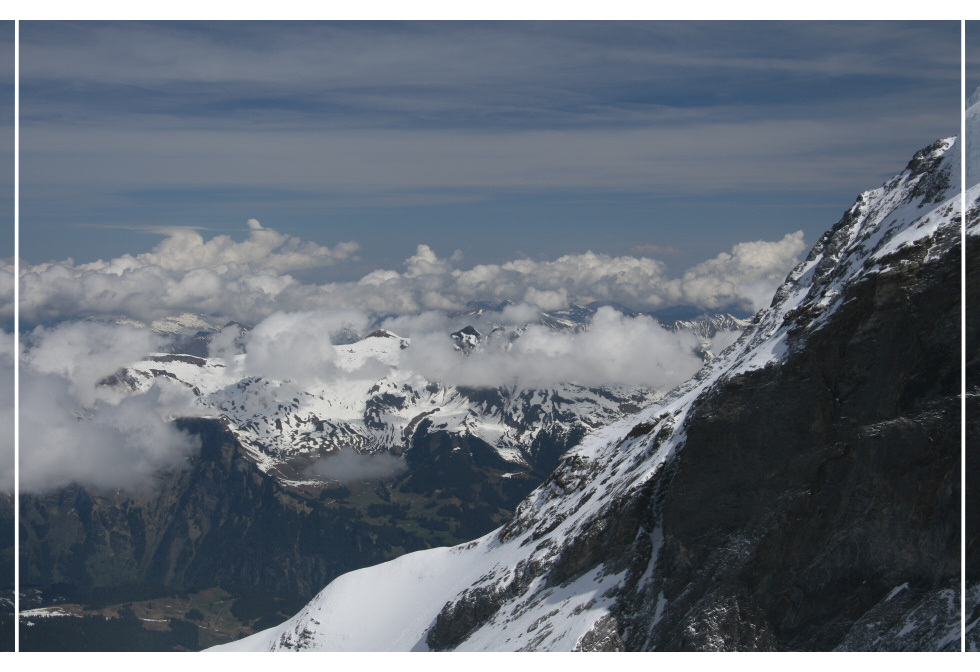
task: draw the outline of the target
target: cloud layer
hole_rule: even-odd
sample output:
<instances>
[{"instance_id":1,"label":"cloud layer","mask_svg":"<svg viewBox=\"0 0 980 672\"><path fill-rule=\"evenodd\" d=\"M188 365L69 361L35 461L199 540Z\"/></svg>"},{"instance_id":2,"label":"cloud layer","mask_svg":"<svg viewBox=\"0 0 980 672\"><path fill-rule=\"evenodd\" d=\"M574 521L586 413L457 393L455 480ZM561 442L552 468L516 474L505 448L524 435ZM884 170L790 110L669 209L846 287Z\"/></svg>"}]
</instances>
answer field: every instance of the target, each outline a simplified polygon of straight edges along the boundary
<instances>
[{"instance_id":1,"label":"cloud layer","mask_svg":"<svg viewBox=\"0 0 980 672\"><path fill-rule=\"evenodd\" d=\"M343 482L393 478L407 471L407 466L404 460L386 453L378 454L361 454L348 450L342 450L336 454L317 461L309 470L311 474Z\"/></svg>"},{"instance_id":2,"label":"cloud layer","mask_svg":"<svg viewBox=\"0 0 980 672\"><path fill-rule=\"evenodd\" d=\"M149 253L76 266L71 260L22 268L21 320L34 325L93 316L122 317L145 322L180 313L198 313L219 321L234 320L254 324L278 311L329 309L360 310L376 314L402 315L431 310L462 309L469 301L525 302L549 311L564 308L571 303L616 302L638 310L653 310L683 303L714 310L732 304L754 311L764 306L805 247L800 230L774 242L760 241L737 244L731 251L691 268L679 278L668 277L664 262L644 257L614 257L590 252L563 256L553 261L516 260L500 264L481 264L468 269L459 268L459 257L439 258L428 245L419 245L415 255L406 260L402 271L377 269L355 282L304 284L287 272L336 262L349 256L358 246L352 242L329 248L279 234L251 220L250 239L239 244L222 235L207 241L194 231L176 230ZM12 282L5 282L8 271L0 271L0 292L12 293ZM0 307L1 317L12 319L12 301Z\"/></svg>"},{"instance_id":3,"label":"cloud layer","mask_svg":"<svg viewBox=\"0 0 980 672\"><path fill-rule=\"evenodd\" d=\"M13 493L14 484L14 335L0 330L0 492L7 493Z\"/></svg>"},{"instance_id":4,"label":"cloud layer","mask_svg":"<svg viewBox=\"0 0 980 672\"><path fill-rule=\"evenodd\" d=\"M501 310L464 315L435 311L386 318L381 326L410 338L411 345L352 365L340 359L330 337L344 330L363 331L372 324L372 317L361 311L327 309L274 313L245 333L235 324L221 331L211 342L209 355L224 360L231 385L248 376L274 379L297 391L391 377L397 370L448 386L544 389L570 384L589 386L633 386L665 390L687 380L702 364L695 352L698 341L689 331L669 332L647 315L628 317L609 307L599 308L585 330L559 333L537 323L542 308L522 302ZM21 363L21 485L23 492L41 492L76 483L101 489L123 488L133 492L152 485L156 473L179 466L198 446L195 439L176 429L173 419L201 413L187 385L156 377L149 388L127 385L125 367L167 347L168 339L147 329L124 324L82 320L38 327L24 336ZM315 465L316 474L343 481L390 477L405 469L399 460L342 453ZM0 355L0 382L9 377L11 385L0 388L0 412L13 419L12 379L12 338L5 334ZM464 354L457 349L450 334L464 326L475 326L483 335L477 348ZM0 488L12 486L12 442L0 437ZM732 340L733 334L719 334L711 346L719 351ZM427 276L439 260L428 259Z\"/></svg>"},{"instance_id":5,"label":"cloud layer","mask_svg":"<svg viewBox=\"0 0 980 672\"><path fill-rule=\"evenodd\" d=\"M607 306L598 310L587 330L574 333L556 333L541 325L531 325L513 342L506 338L488 340L483 348L464 356L454 350L452 341L445 332L432 331L416 334L402 359L402 365L442 384L480 387L513 386L524 389L549 388L566 382L587 386L636 386L666 390L690 378L703 364L694 352L699 342L689 331L669 332L648 316L627 317Z\"/></svg>"},{"instance_id":6,"label":"cloud layer","mask_svg":"<svg viewBox=\"0 0 980 672\"><path fill-rule=\"evenodd\" d=\"M251 220L249 239L238 243L223 235L207 240L192 230L176 229L150 252L76 266L71 260L22 268L21 321L35 327L22 340L22 486L29 493L77 482L95 487L145 488L157 471L175 466L193 450L195 441L175 429L172 418L192 413L187 390L164 379L140 394L123 394L120 387L101 384L121 368L165 347L167 340L149 329L129 325L186 313L200 314L215 324L232 320L256 325L245 337L246 356L237 362L240 374L292 381L297 386L354 378L385 376L393 364L371 360L353 372L340 367L329 336L346 328L361 332L384 315L383 326L413 340L396 364L448 385L542 387L573 383L589 386L631 385L665 389L684 381L700 367L692 335L665 331L649 317L627 318L611 308L600 309L587 331L557 334L535 323L542 310L555 311L573 303L616 302L640 310L687 303L711 310L734 304L753 310L763 307L803 250L802 232L785 235L781 241L744 242L672 279L661 261L644 257L613 257L589 252L548 261L520 260L461 269L459 255L442 259L424 244L398 270L374 270L353 283L304 284L287 272L341 261L358 249L354 242L330 248L278 234ZM523 332L516 342L496 334L464 358L448 335L469 323L488 335L497 324ZM241 350L241 332L235 327L215 337L211 354L227 358ZM517 302L500 312L451 316L445 311L464 308L471 301ZM0 269L0 292L12 293L12 268ZM0 357L0 377L12 378L12 356ZM12 473L0 455L0 482ZM12 415L12 399L0 399L0 408ZM13 318L10 301L2 309L4 318Z\"/></svg>"},{"instance_id":7,"label":"cloud layer","mask_svg":"<svg viewBox=\"0 0 980 672\"><path fill-rule=\"evenodd\" d=\"M79 271L95 271L119 275L127 270L155 265L166 271L188 271L204 268L219 268L232 264L242 266L256 272L269 270L281 273L328 265L350 258L359 246L354 242L341 243L332 249L312 242L305 242L263 227L257 219L249 219L247 223L250 233L246 241L237 244L229 235L219 235L205 242L202 236L192 229L178 228L171 230L168 237L150 252L134 256L124 255L107 263L102 261L76 266Z\"/></svg>"},{"instance_id":8,"label":"cloud layer","mask_svg":"<svg viewBox=\"0 0 980 672\"><path fill-rule=\"evenodd\" d=\"M255 376L289 382L298 389L341 383L345 380L380 379L391 375L393 366L447 386L500 387L542 389L571 383L586 386L632 386L666 390L691 377L701 365L696 337L688 331L668 331L647 315L628 317L609 307L600 307L586 328L575 332L555 332L541 324L528 324L541 314L537 307L519 303L499 312L452 316L434 310L417 315L388 318L381 327L411 340L409 347L397 351L395 361L369 358L355 368L342 364L327 337L345 328L359 329L368 323L368 316L351 311L312 311L273 314L244 336L244 357L235 357L241 350L226 345L238 330L226 329L213 342L210 355L223 358L228 369L236 376ZM457 349L450 333L471 325L482 334L480 345L464 354ZM719 334L711 345L717 353L733 341L737 332Z\"/></svg>"},{"instance_id":9,"label":"cloud layer","mask_svg":"<svg viewBox=\"0 0 980 672\"><path fill-rule=\"evenodd\" d=\"M341 372L336 363L336 351L328 337L346 327L360 332L369 324L367 317L360 312L343 311L306 311L290 313L277 312L261 322L248 334L246 343L247 353L244 362L244 374L283 380L287 379L300 384L309 382L335 379Z\"/></svg>"},{"instance_id":10,"label":"cloud layer","mask_svg":"<svg viewBox=\"0 0 980 672\"><path fill-rule=\"evenodd\" d=\"M124 325L109 325L80 322L63 324L51 329L39 328L28 336L21 361L20 466L20 491L28 493L42 492L75 483L100 489L124 488L133 492L152 485L154 473L176 466L198 446L196 439L175 428L172 418L194 414L188 389L167 380L156 381L146 393L123 395L118 388L99 383L119 370L121 366L140 359L157 348L163 340L150 332Z\"/></svg>"}]
</instances>

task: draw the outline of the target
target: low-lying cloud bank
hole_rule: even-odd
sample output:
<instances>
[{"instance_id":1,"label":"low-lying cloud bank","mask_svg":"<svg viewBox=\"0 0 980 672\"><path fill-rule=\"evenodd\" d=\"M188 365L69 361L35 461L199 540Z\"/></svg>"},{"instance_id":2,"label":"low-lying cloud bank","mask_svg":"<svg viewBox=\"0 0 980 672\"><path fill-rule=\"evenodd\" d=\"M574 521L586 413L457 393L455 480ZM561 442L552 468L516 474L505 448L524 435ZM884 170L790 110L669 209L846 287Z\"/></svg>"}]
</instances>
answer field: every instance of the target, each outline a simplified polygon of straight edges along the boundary
<instances>
[{"instance_id":1,"label":"low-lying cloud bank","mask_svg":"<svg viewBox=\"0 0 980 672\"><path fill-rule=\"evenodd\" d=\"M7 493L13 493L14 487L14 380L14 334L0 330L0 492Z\"/></svg>"},{"instance_id":2,"label":"low-lying cloud bank","mask_svg":"<svg viewBox=\"0 0 980 672\"><path fill-rule=\"evenodd\" d=\"M403 366L444 384L480 387L514 386L524 389L545 388L564 383L573 383L586 386L638 386L666 390L690 378L703 363L695 353L698 341L689 331L669 332L648 316L626 317L610 307L599 308L588 330L573 333L565 332L557 333L542 325L532 324L512 343L505 339L489 339L484 348L463 356L453 348L454 342L443 333L431 332L417 334L403 356Z\"/></svg>"},{"instance_id":3,"label":"low-lying cloud bank","mask_svg":"<svg viewBox=\"0 0 980 672\"><path fill-rule=\"evenodd\" d=\"M134 492L151 485L154 473L176 466L199 445L197 440L176 428L171 419L195 414L189 390L168 380L159 380L145 393L125 395L117 387L101 384L122 367L158 349L164 340L149 331L128 326L79 322L62 324L50 329L39 328L25 337L21 359L20 466L20 491L33 494L75 483L102 489L123 488Z\"/></svg>"},{"instance_id":4,"label":"low-lying cloud bank","mask_svg":"<svg viewBox=\"0 0 980 672\"><path fill-rule=\"evenodd\" d=\"M307 470L313 475L328 478L344 483L349 482L392 478L405 473L408 469L404 459L386 453L376 454L360 454L350 450L342 450L316 462Z\"/></svg>"},{"instance_id":5,"label":"low-lying cloud bank","mask_svg":"<svg viewBox=\"0 0 980 672\"><path fill-rule=\"evenodd\" d=\"M405 261L403 271L376 269L355 282L303 284L288 272L336 263L352 257L358 246L353 241L330 248L285 236L250 220L250 239L238 244L225 235L206 241L195 231L176 229L149 253L78 265L69 260L26 267L21 270L21 319L27 324L48 324L63 320L99 316L125 317L145 322L184 312L255 324L276 312L321 309L350 309L385 315L405 315L430 310L462 309L469 301L524 302L549 310L596 301L612 301L640 310L651 310L687 303L709 310L735 304L752 311L763 307L804 250L802 231L786 235L780 242L746 242L690 269L678 278L668 278L664 262L644 257L614 257L590 252L563 256L553 261L519 260L460 269L456 257L440 258L427 245L419 245L416 254ZM12 319L12 267L0 268L0 318Z\"/></svg>"},{"instance_id":6,"label":"low-lying cloud bank","mask_svg":"<svg viewBox=\"0 0 980 672\"><path fill-rule=\"evenodd\" d=\"M369 322L367 315L353 311L307 311L296 313L275 313L243 336L244 357L235 358L242 350L233 341L241 333L235 325L222 330L212 341L209 355L221 358L234 377L255 376L293 383L299 389L333 384L342 380L384 378L396 367L447 386L535 388L549 388L564 384L576 384L590 387L627 386L668 389L691 377L703 363L697 352L699 341L690 331L669 331L648 315L627 316L610 307L600 307L585 330L556 332L544 325L531 323L541 315L538 307L519 303L502 311L486 312L479 315L450 315L437 311L386 319L381 328L410 339L410 346L398 350L395 362L371 358L352 369L344 365L327 337L346 329L362 331ZM481 333L479 345L463 354L450 334L466 326L473 326ZM710 346L719 350L734 341L737 332L718 334Z\"/></svg>"}]
</instances>

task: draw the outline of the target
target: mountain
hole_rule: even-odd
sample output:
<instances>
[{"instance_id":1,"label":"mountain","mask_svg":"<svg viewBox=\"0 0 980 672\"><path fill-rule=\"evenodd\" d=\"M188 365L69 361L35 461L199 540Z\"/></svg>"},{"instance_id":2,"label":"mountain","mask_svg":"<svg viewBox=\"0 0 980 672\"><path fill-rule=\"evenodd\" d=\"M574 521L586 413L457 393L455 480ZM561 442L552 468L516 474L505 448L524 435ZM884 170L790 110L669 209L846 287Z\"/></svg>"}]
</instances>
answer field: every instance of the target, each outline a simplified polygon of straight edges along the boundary
<instances>
[{"instance_id":1,"label":"mountain","mask_svg":"<svg viewBox=\"0 0 980 672\"><path fill-rule=\"evenodd\" d=\"M966 317L964 334L966 357L966 439L965 443L966 471L966 552L967 606L966 647L968 651L980 652L980 204L980 138L975 134L967 134L967 157L966 264ZM980 117L980 87L968 101L967 119L968 127L975 127Z\"/></svg>"},{"instance_id":2,"label":"mountain","mask_svg":"<svg viewBox=\"0 0 980 672\"><path fill-rule=\"evenodd\" d=\"M243 371L241 354L228 361L181 353L157 354L123 369L102 382L106 385L121 386L124 390L145 391L159 378L172 379L193 391L201 415L222 419L262 471L276 476L285 486L320 487L326 482L315 471L317 460L346 449L367 454L383 453L404 454L423 420L430 429L474 438L489 444L513 470L544 476L553 468L559 455L589 432L653 402L663 391L647 388L617 386L589 387L568 383L542 389L514 387L483 388L447 385L424 377L405 365L403 358L412 341L382 328L354 340L346 333L334 347L337 367L346 374L329 380L298 383L255 376ZM696 319L664 324L666 330L693 332L700 344L697 353L706 360L734 341L750 322L727 315L704 315ZM463 356L494 344L507 347L527 329L496 326L486 335L470 325L450 334L455 349ZM559 327L568 331L586 329L596 310L575 306L567 312L580 316L583 321ZM194 348L209 340L212 332L200 332L192 336ZM554 314L547 314L540 322L557 329ZM241 344L248 328L239 324ZM472 314L491 312L478 307Z\"/></svg>"},{"instance_id":3,"label":"mountain","mask_svg":"<svg viewBox=\"0 0 980 672\"><path fill-rule=\"evenodd\" d=\"M964 448L966 453L966 533L967 623L966 642L968 651L980 651L980 208L975 207L967 210L966 258L967 263L966 286L967 314L965 333L967 359L966 366L966 439ZM975 186L968 191L968 198L975 203L980 197L980 188Z\"/></svg>"},{"instance_id":4,"label":"mountain","mask_svg":"<svg viewBox=\"0 0 980 672\"><path fill-rule=\"evenodd\" d=\"M945 650L959 649L959 276L959 146L947 138L917 152L904 171L877 189L864 192L779 288L769 308L757 314L740 338L687 382L638 413L594 431L564 455L550 476L521 502L507 523L473 542L418 552L338 577L287 623L219 648L225 650Z\"/></svg>"},{"instance_id":5,"label":"mountain","mask_svg":"<svg viewBox=\"0 0 980 672\"><path fill-rule=\"evenodd\" d=\"M566 447L589 431L650 403L661 393L653 389L618 387L589 388L571 383L547 389L453 387L430 380L401 365L401 353L410 347L410 340L380 329L354 343L335 346L337 367L352 374L380 363L385 366L380 374L340 376L332 380L297 383L243 374L220 360L177 354L160 354L134 364L103 382L143 391L163 376L191 388L202 415L222 418L261 469L291 486L319 486L325 480L311 471L316 460L347 449L363 453L404 453L423 420L434 430L473 437L489 444L514 470L540 472L543 478ZM451 335L462 355L479 346L482 336L470 326Z\"/></svg>"},{"instance_id":6,"label":"mountain","mask_svg":"<svg viewBox=\"0 0 980 672\"><path fill-rule=\"evenodd\" d=\"M153 487L141 492L103 492L78 486L21 498L21 583L38 591L37 608L64 607L65 600L81 600L74 612L102 633L101 614L88 609L91 590L116 588L120 596L162 586L174 592L255 589L287 602L308 601L325 583L344 573L417 550L455 544L477 538L506 521L518 503L549 474L563 452L588 433L652 402L662 393L645 388L590 388L569 384L543 389L453 387L430 381L402 365L411 341L381 328L366 335L347 333L333 339L338 368L355 372L371 362L389 365L357 376L340 376L327 382L295 384L246 374L234 369L242 354L227 360L207 357L215 328L202 329L196 316L184 317L185 331L175 335L172 348L125 368L101 382L124 391L141 391L163 377L193 392L197 417L180 419L177 424L202 444L180 469L158 475ZM520 337L519 330L497 329L485 335L470 327L456 336L482 348L491 340ZM268 612L255 614L248 623L268 626L283 604L270 602ZM31 641L42 642L54 620L36 620ZM237 349L246 347L250 326L229 324L238 330ZM71 635L71 641L93 641L88 630ZM164 614L149 610L147 618L162 618Z\"/></svg>"},{"instance_id":7,"label":"mountain","mask_svg":"<svg viewBox=\"0 0 980 672\"><path fill-rule=\"evenodd\" d=\"M14 651L14 610L13 597L15 569L14 564L14 530L16 529L14 511L14 503L12 494L0 492L0 550L0 577L3 577L3 582L0 586L0 651Z\"/></svg>"}]
</instances>

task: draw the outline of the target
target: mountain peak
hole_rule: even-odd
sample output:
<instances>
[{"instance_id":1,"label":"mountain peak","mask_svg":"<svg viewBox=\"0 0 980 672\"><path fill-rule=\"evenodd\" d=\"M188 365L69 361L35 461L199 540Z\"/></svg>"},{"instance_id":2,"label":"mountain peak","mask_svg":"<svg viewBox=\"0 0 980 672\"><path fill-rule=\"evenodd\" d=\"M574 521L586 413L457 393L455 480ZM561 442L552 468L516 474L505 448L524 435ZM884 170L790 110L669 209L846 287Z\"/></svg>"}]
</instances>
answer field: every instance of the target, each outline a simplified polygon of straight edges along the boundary
<instances>
[{"instance_id":1,"label":"mountain peak","mask_svg":"<svg viewBox=\"0 0 980 672\"><path fill-rule=\"evenodd\" d=\"M365 339L374 338L398 338L398 336L389 331L385 329L379 329L364 337Z\"/></svg>"}]
</instances>

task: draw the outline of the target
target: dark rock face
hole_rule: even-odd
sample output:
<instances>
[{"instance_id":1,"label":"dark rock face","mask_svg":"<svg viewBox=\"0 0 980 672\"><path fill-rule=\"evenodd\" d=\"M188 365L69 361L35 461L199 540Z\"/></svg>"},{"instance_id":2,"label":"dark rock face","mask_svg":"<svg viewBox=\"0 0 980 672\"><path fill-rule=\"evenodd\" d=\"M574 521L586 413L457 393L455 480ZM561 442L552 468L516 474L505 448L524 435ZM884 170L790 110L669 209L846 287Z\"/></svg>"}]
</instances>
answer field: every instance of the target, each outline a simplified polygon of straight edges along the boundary
<instances>
[{"instance_id":1,"label":"dark rock face","mask_svg":"<svg viewBox=\"0 0 980 672\"><path fill-rule=\"evenodd\" d=\"M15 525L13 499L12 495L0 492L0 651L14 651L14 623L13 594L15 573L14 569L14 533Z\"/></svg>"},{"instance_id":2,"label":"dark rock face","mask_svg":"<svg viewBox=\"0 0 980 672\"><path fill-rule=\"evenodd\" d=\"M426 635L426 643L431 650L442 651L454 648L466 639L469 635L493 616L504 602L521 594L540 571L540 567L534 563L521 563L515 569L513 579L502 589L496 586L477 587L466 590L453 602L447 604L437 617L433 625Z\"/></svg>"},{"instance_id":3,"label":"dark rock face","mask_svg":"<svg viewBox=\"0 0 980 672\"><path fill-rule=\"evenodd\" d=\"M816 299L778 315L786 355L764 366L720 377L696 396L680 426L666 412L620 432L602 452L569 455L499 532L496 543L521 543L538 562L522 565L522 581L481 582L446 603L425 639L432 649L456 648L479 628L499 629L518 615L523 606L594 573L624 577L601 595L616 601L576 645L581 651L602 648L633 650L958 650L960 551L960 316L958 231L948 228L875 262L876 269L840 286L836 309L824 315ZM814 283L837 283L847 260L836 263L845 248L839 242L856 220L848 215L818 243L809 261L817 261ZM602 488L619 473L621 479L669 441L676 441L676 451L644 481L611 497ZM553 534L592 498L600 502L599 509L578 521L572 535ZM545 577L529 590L527 577ZM527 647L554 645L533 638Z\"/></svg>"},{"instance_id":4,"label":"dark rock face","mask_svg":"<svg viewBox=\"0 0 980 672\"><path fill-rule=\"evenodd\" d=\"M635 416L596 430L560 459L553 472L517 506L509 521L496 532L445 554L445 584L405 563L361 574L359 584L329 587L283 627L258 634L242 648L342 650L355 634L367 642L384 642L385 632L366 619L323 627L323 617L358 601L364 577L375 575L394 594L416 579L433 592L417 618L405 627L407 648L490 650L957 650L960 645L960 272L962 256L952 137L919 152L903 173L862 195L789 275L767 310L759 311L738 340L687 381Z\"/></svg>"},{"instance_id":5,"label":"dark rock face","mask_svg":"<svg viewBox=\"0 0 980 672\"><path fill-rule=\"evenodd\" d=\"M665 539L656 570L666 578L647 590L661 591L671 605L658 621L651 613L657 594L625 594L619 605L620 634L627 648L664 650L831 649L855 639L848 635L857 622L905 581L903 604L915 604L956 586L959 573L959 440L958 365L959 337L958 248L954 247L942 262L916 268L916 250L908 250L906 272L874 274L851 287L843 305L786 363L732 378L700 400L686 424L688 438L655 514ZM891 615L879 609L879 633L891 627L907 612L896 608ZM888 648L885 640L863 648Z\"/></svg>"},{"instance_id":6,"label":"dark rock face","mask_svg":"<svg viewBox=\"0 0 980 672\"><path fill-rule=\"evenodd\" d=\"M224 584L240 584L260 588L276 595L308 598L339 574L385 560L393 544L415 550L426 546L392 528L370 525L357 519L352 509L327 509L318 497L286 489L251 463L232 434L216 420L195 419L179 421L182 427L201 438L202 452L187 469L168 475L157 491L141 496L91 492L76 486L46 496L22 496L21 542L22 584L37 585L65 582L80 586L117 585L123 583L160 583L182 590Z\"/></svg>"},{"instance_id":7,"label":"dark rock face","mask_svg":"<svg viewBox=\"0 0 980 672\"><path fill-rule=\"evenodd\" d=\"M178 425L200 438L202 450L183 470L161 476L156 488L143 494L99 493L75 486L43 496L22 495L21 542L22 584L38 586L64 582L78 587L113 586L128 583L161 584L182 590L234 584L257 588L287 599L307 599L340 574L384 561L402 553L469 540L493 530L541 479L522 472L500 479L499 474L514 469L490 445L476 438L434 430L428 420L420 421L406 455L410 473L392 481L362 483L359 487L377 492L384 502L367 505L352 500L350 489L342 485L325 490L289 488L256 467L232 433L217 420L184 419ZM404 514L413 500L422 512L416 520L425 529L414 533ZM12 575L12 537L8 553ZM389 503L393 494L401 503Z\"/></svg>"},{"instance_id":8,"label":"dark rock face","mask_svg":"<svg viewBox=\"0 0 980 672\"><path fill-rule=\"evenodd\" d=\"M970 602L967 603L967 617L968 631L965 638L968 650L980 651L980 236L969 236L966 245L967 260L966 291L967 314L965 335L967 359L966 372L966 484L966 571ZM980 207L974 207L968 214L968 221L972 219L974 223L980 218Z\"/></svg>"}]
</instances>

